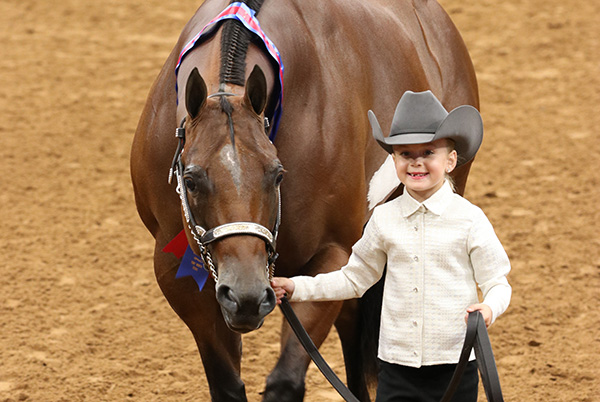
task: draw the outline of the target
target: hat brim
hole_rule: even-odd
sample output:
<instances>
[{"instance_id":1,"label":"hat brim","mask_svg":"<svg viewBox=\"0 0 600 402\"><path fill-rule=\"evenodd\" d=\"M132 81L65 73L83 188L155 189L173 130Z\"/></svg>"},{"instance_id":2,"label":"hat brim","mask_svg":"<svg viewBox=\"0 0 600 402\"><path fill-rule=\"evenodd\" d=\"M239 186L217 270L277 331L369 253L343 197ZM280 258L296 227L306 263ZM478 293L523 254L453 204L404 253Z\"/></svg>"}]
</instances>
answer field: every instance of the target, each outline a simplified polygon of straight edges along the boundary
<instances>
[{"instance_id":1,"label":"hat brim","mask_svg":"<svg viewBox=\"0 0 600 402\"><path fill-rule=\"evenodd\" d=\"M393 134L385 139L387 145L400 145L421 144L430 142L435 140L435 133L410 133L408 134L395 135Z\"/></svg>"},{"instance_id":2,"label":"hat brim","mask_svg":"<svg viewBox=\"0 0 600 402\"><path fill-rule=\"evenodd\" d=\"M383 135L383 133L376 117L373 111L369 109L368 113L368 117L372 130L372 134L375 139L381 147L389 153L393 152L392 146L386 143L386 139Z\"/></svg>"},{"instance_id":3,"label":"hat brim","mask_svg":"<svg viewBox=\"0 0 600 402\"><path fill-rule=\"evenodd\" d=\"M455 144L455 149L459 157L457 165L459 166L472 160L481 146L483 134L483 124L481 116L477 109L469 105L463 105L452 110L440 125L436 131L433 141L444 138L452 139Z\"/></svg>"}]
</instances>

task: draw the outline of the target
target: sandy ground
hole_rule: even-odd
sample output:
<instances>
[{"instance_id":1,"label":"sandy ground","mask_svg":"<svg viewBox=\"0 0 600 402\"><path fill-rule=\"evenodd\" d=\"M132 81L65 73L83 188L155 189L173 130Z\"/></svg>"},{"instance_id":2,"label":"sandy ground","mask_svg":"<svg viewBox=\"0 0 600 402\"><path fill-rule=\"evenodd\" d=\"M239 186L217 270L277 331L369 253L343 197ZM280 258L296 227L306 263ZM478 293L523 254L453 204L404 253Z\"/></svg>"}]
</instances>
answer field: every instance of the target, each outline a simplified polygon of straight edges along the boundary
<instances>
[{"instance_id":1,"label":"sandy ground","mask_svg":"<svg viewBox=\"0 0 600 402\"><path fill-rule=\"evenodd\" d=\"M155 281L151 264L152 240L139 221L134 205L128 165L130 143L148 90L187 19L199 5L195 0L138 0L0 0L0 253L0 401L208 401L208 391L192 336L168 306ZM600 3L596 1L533 0L477 1L442 0L470 48L479 79L482 109L486 130L483 146L472 170L466 196L484 208L512 259L514 296L510 308L490 330L506 401L600 401L600 236L598 231L600 92ZM244 337L243 373L250 401L256 401L277 355L280 313L271 315L262 329ZM340 400L313 366L307 379L307 400ZM331 335L322 351L338 373L344 373L336 337Z\"/></svg>"}]
</instances>

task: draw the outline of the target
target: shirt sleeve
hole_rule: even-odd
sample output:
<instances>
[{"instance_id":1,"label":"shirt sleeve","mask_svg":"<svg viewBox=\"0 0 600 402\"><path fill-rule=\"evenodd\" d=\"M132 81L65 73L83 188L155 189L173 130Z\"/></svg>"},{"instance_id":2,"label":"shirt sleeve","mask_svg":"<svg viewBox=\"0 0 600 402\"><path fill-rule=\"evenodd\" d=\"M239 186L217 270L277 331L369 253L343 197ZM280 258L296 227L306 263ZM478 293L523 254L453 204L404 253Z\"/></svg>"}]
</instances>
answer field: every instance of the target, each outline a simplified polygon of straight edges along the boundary
<instances>
[{"instance_id":1,"label":"shirt sleeve","mask_svg":"<svg viewBox=\"0 0 600 402\"><path fill-rule=\"evenodd\" d=\"M479 209L480 213L476 219L469 235L469 253L470 259L474 272L476 281L482 292L483 298L483 303L489 306L492 311L492 323L506 310L510 302L512 293L512 289L506 277L510 271L511 268L509 259L491 224L483 212Z\"/></svg>"},{"instance_id":2,"label":"shirt sleeve","mask_svg":"<svg viewBox=\"0 0 600 402\"><path fill-rule=\"evenodd\" d=\"M347 264L339 270L317 275L313 277L307 276L298 276L291 278L296 285L290 301L311 301L342 300L361 297L365 292L381 278L387 260L387 256L376 223L376 212L366 226L363 235L352 248L352 253Z\"/></svg>"}]
</instances>

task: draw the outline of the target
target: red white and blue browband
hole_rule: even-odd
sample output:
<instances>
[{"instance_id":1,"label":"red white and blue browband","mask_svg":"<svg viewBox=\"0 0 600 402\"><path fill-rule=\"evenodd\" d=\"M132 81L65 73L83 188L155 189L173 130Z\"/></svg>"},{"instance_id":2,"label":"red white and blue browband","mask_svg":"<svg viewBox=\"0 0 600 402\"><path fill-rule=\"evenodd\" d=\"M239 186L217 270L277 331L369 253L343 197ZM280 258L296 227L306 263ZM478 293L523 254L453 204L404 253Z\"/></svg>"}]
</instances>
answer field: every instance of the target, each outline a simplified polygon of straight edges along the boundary
<instances>
[{"instance_id":1,"label":"red white and blue browband","mask_svg":"<svg viewBox=\"0 0 600 402\"><path fill-rule=\"evenodd\" d=\"M196 45L201 38L211 32L211 28L214 28L216 23L227 19L235 19L239 21L251 32L258 36L264 44L268 52L279 66L279 81L280 89L278 102L275 109L271 124L270 140L273 141L276 135L282 110L283 88L283 80L284 66L279 52L275 45L266 35L260 26L259 22L255 16L256 12L248 7L245 3L237 2L232 3L211 21L185 45L179 56L175 70L176 78L181 63L185 57Z\"/></svg>"}]
</instances>

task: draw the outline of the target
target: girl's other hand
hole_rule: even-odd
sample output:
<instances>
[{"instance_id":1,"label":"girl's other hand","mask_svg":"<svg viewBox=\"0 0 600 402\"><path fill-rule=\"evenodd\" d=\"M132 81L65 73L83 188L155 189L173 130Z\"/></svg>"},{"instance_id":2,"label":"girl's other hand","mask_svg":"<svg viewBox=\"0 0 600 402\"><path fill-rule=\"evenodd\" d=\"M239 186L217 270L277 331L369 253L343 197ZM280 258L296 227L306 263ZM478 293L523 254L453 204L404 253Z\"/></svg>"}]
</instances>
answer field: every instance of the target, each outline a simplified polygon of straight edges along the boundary
<instances>
[{"instance_id":1,"label":"girl's other hand","mask_svg":"<svg viewBox=\"0 0 600 402\"><path fill-rule=\"evenodd\" d=\"M474 304L468 307L467 309L467 313L465 317L465 322L469 321L468 320L469 313L476 311L480 311L484 319L485 325L486 323L486 328L490 326L491 325L492 317L492 312L491 308L487 305L482 303L477 303L479 304Z\"/></svg>"},{"instance_id":2,"label":"girl's other hand","mask_svg":"<svg viewBox=\"0 0 600 402\"><path fill-rule=\"evenodd\" d=\"M274 277L271 282L271 285L274 291L277 298L277 304L281 304L281 299L285 296L290 296L294 293L295 285L291 279L283 277Z\"/></svg>"}]
</instances>

